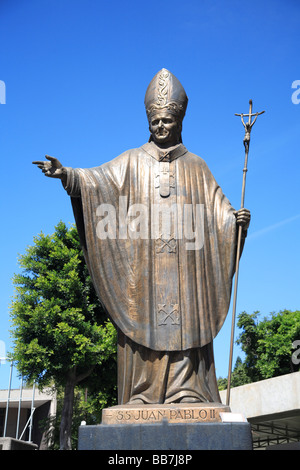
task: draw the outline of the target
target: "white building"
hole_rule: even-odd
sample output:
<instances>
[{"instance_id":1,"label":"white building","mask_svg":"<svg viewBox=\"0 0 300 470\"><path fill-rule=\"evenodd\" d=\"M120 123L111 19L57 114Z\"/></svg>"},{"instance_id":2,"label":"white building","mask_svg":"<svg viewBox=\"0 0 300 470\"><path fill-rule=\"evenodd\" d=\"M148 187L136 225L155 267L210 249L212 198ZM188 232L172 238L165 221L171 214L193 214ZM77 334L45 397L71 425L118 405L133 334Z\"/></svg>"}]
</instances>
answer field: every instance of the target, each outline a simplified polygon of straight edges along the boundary
<instances>
[{"instance_id":1,"label":"white building","mask_svg":"<svg viewBox=\"0 0 300 470\"><path fill-rule=\"evenodd\" d=\"M251 424L253 439L253 449L266 448L270 450L281 449L300 449L300 371L297 372L249 384L230 389L230 405L232 413L240 413L244 415ZM226 401L226 391L221 391L221 399L224 404Z\"/></svg>"},{"instance_id":2,"label":"white building","mask_svg":"<svg viewBox=\"0 0 300 470\"><path fill-rule=\"evenodd\" d=\"M52 390L48 389L41 393L35 386L35 389L31 388L4 390L0 390L0 436L10 437L20 439L21 435L23 441L28 441L31 436L31 442L37 444L39 449L48 449L48 444L47 439L40 427L41 421L51 416L55 416L56 412L56 397ZM31 422L30 417L33 410L32 428L30 436L30 428Z\"/></svg>"}]
</instances>

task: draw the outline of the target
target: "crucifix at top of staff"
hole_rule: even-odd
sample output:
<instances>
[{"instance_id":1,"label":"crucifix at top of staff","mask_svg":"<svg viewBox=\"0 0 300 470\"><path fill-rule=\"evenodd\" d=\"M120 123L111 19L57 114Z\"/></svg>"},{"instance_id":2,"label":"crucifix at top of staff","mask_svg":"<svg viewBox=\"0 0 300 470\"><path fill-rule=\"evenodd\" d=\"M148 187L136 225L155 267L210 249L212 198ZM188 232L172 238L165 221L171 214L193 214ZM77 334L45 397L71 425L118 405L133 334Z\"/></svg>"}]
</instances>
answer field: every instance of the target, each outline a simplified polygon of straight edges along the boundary
<instances>
[{"instance_id":1,"label":"crucifix at top of staff","mask_svg":"<svg viewBox=\"0 0 300 470\"><path fill-rule=\"evenodd\" d=\"M235 318L236 312L237 288L238 284L238 276L240 255L241 249L242 231L242 227L240 224L238 231L237 249L236 260L235 278L233 298L233 303L232 320L231 331L230 352L228 374L227 394L226 403L229 407L230 399L231 376L232 368L233 347L234 339ZM243 171L242 195L241 198L241 209L245 208L244 207L245 193L246 177L249 151L251 130L259 115L263 114L265 111L257 113L252 113L252 100L249 101L249 114L235 114L236 116L240 116L243 125L245 129L245 135L243 141L245 149L245 159ZM248 121L245 124L244 117L248 117ZM255 117L252 122L253 115Z\"/></svg>"}]
</instances>

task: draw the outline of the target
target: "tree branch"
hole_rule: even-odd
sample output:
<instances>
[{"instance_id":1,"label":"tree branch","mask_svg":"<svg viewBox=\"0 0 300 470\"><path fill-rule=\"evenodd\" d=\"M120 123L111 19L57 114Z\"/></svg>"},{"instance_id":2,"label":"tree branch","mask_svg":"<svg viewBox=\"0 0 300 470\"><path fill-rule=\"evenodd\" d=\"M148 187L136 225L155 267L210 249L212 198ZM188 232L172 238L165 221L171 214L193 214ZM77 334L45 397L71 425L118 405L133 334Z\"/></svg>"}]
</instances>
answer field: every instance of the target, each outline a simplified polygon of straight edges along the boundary
<instances>
[{"instance_id":1,"label":"tree branch","mask_svg":"<svg viewBox=\"0 0 300 470\"><path fill-rule=\"evenodd\" d=\"M93 366L90 368L85 372L77 376L75 380L76 380L76 384L77 384L83 380L91 374L95 366Z\"/></svg>"}]
</instances>

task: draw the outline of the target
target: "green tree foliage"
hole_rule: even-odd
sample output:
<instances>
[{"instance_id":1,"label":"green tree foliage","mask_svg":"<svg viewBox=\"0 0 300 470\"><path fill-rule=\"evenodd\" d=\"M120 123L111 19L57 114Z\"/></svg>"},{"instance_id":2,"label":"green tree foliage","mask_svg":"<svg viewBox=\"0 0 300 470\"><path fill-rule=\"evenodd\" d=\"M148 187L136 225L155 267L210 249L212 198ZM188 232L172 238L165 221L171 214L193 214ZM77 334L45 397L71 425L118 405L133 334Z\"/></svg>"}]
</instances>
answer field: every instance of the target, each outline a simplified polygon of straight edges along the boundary
<instances>
[{"instance_id":1,"label":"green tree foliage","mask_svg":"<svg viewBox=\"0 0 300 470\"><path fill-rule=\"evenodd\" d=\"M232 372L232 387L237 386L298 371L299 369L298 361L293 361L293 343L300 340L300 311L294 311L284 310L277 313L273 313L259 321L259 312L255 312L251 314L243 311L238 317L237 326L241 331L237 341L245 355L244 362L239 357ZM226 389L227 385L227 379L219 378L218 383L221 390Z\"/></svg>"},{"instance_id":2,"label":"green tree foliage","mask_svg":"<svg viewBox=\"0 0 300 470\"><path fill-rule=\"evenodd\" d=\"M109 396L116 397L116 369L116 330L108 320L96 295L84 261L76 228L73 226L68 229L64 223L60 221L52 235L41 234L34 238L34 245L27 248L25 254L20 256L19 263L23 272L14 276L16 294L11 306L12 332L14 343L13 358L20 372L28 382L34 381L42 388L53 383L58 387L64 387L64 400L62 409L60 445L62 449L71 449L71 425L75 385L89 386L88 378L94 391L98 388L100 407L107 404ZM99 393L99 381L101 384Z\"/></svg>"},{"instance_id":3,"label":"green tree foliage","mask_svg":"<svg viewBox=\"0 0 300 470\"><path fill-rule=\"evenodd\" d=\"M293 311L286 310L274 313L258 322L257 320L259 312L249 315L245 312L239 315L238 326L242 331L237 341L241 346L246 355L245 364L251 381L255 381L265 379L298 371L300 367L292 361L293 347L293 342L300 339L300 311Z\"/></svg>"}]
</instances>

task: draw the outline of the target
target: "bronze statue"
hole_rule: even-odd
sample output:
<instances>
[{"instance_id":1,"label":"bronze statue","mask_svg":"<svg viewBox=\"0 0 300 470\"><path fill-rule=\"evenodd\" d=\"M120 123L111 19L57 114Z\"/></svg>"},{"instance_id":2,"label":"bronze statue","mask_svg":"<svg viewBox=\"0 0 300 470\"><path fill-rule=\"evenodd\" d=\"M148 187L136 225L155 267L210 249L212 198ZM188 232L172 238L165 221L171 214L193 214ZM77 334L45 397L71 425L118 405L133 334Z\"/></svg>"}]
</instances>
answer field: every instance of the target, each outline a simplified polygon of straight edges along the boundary
<instances>
[{"instance_id":1,"label":"bronze statue","mask_svg":"<svg viewBox=\"0 0 300 470\"><path fill-rule=\"evenodd\" d=\"M150 140L140 148L127 151L113 160L98 167L89 169L66 168L55 158L46 155L47 161L34 162L49 177L60 178L71 200L84 254L96 291L108 314L118 331L118 384L119 404L132 403L177 403L220 402L215 373L213 351L213 340L222 326L228 312L236 256L237 226L242 226L244 239L250 220L250 212L246 209L234 210L213 177L205 162L199 157L189 152L182 143L182 124L188 101L185 91L175 76L166 69L161 69L151 81L145 94L145 105L149 124Z\"/></svg>"}]
</instances>

